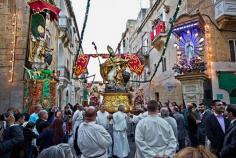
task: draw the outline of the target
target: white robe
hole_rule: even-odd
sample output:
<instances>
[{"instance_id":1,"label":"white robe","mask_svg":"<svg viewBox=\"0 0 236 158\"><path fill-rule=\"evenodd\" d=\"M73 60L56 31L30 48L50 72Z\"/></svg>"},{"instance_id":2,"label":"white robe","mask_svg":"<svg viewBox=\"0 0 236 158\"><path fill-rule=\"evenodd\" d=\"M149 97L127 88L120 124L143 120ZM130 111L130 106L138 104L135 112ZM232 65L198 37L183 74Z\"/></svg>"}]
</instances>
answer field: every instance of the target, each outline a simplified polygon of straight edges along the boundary
<instances>
[{"instance_id":1,"label":"white robe","mask_svg":"<svg viewBox=\"0 0 236 158\"><path fill-rule=\"evenodd\" d=\"M78 138L77 142L82 154L81 158L95 157L100 158L108 158L106 150L112 143L112 139L109 133L100 125L94 123L96 122L85 123L84 121L80 126L78 132ZM100 155L102 156L97 156Z\"/></svg>"},{"instance_id":2,"label":"white robe","mask_svg":"<svg viewBox=\"0 0 236 158\"><path fill-rule=\"evenodd\" d=\"M96 123L104 127L109 133L110 134L112 134L110 131L109 127L110 125L108 117L110 115L109 113L105 111L106 112L101 112L100 110L97 112ZM108 153L108 156L111 157L112 157L112 145L107 149Z\"/></svg>"},{"instance_id":3,"label":"white robe","mask_svg":"<svg viewBox=\"0 0 236 158\"><path fill-rule=\"evenodd\" d=\"M113 153L114 155L120 158L127 157L129 152L130 152L128 140L127 135L127 131L126 133L127 127L127 115L124 113L119 111L113 114L113 141L114 139Z\"/></svg>"},{"instance_id":4,"label":"white robe","mask_svg":"<svg viewBox=\"0 0 236 158\"><path fill-rule=\"evenodd\" d=\"M75 134L76 131L75 131L78 126L80 126L80 125L83 121L83 111L77 110L76 110L72 118L73 128L73 135L75 139L74 133Z\"/></svg>"},{"instance_id":5,"label":"white robe","mask_svg":"<svg viewBox=\"0 0 236 158\"><path fill-rule=\"evenodd\" d=\"M177 141L174 134L172 127L165 120L160 117L156 115L149 115L149 116L145 118L140 121L139 122L136 127L135 134L136 151L135 158L152 158L156 156L162 157L162 156L166 155L172 158L176 151L177 145Z\"/></svg>"},{"instance_id":6,"label":"white robe","mask_svg":"<svg viewBox=\"0 0 236 158\"><path fill-rule=\"evenodd\" d=\"M109 116L109 113L105 111L105 112L98 111L97 114L96 120L97 124L101 125L102 126L106 129L108 129L109 123L109 121L107 117Z\"/></svg>"}]
</instances>

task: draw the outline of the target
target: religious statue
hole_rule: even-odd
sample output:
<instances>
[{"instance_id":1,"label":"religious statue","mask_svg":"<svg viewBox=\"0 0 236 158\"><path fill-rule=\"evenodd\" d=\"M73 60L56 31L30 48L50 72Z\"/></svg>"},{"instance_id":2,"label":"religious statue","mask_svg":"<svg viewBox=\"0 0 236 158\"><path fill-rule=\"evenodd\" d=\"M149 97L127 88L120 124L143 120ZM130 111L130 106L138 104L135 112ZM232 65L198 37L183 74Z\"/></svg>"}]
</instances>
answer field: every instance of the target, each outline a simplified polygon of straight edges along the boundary
<instances>
[{"instance_id":1,"label":"religious statue","mask_svg":"<svg viewBox=\"0 0 236 158\"><path fill-rule=\"evenodd\" d=\"M194 47L191 41L189 39L188 42L186 44L185 51L188 63L189 61L190 63L190 61L194 56Z\"/></svg>"},{"instance_id":2,"label":"religious statue","mask_svg":"<svg viewBox=\"0 0 236 158\"><path fill-rule=\"evenodd\" d=\"M108 84L108 87L114 88L115 87L124 88L126 83L125 84L124 73L125 71L128 66L128 61L127 59L123 59L120 57L116 56L114 52L110 46L107 47L109 54L110 52L110 58L106 60L103 64L101 64L100 72L102 77L104 81L104 82Z\"/></svg>"},{"instance_id":3,"label":"religious statue","mask_svg":"<svg viewBox=\"0 0 236 158\"><path fill-rule=\"evenodd\" d=\"M33 45L32 52L30 57L30 61L34 64L32 64L32 68L37 70L40 69L45 69L51 64L52 60L52 55L49 53L53 51L53 49L50 49L47 45L47 41L46 43L45 39L41 36L35 38L33 35L31 36L32 40L34 47ZM43 27L39 25L37 29L37 30L39 33L40 34L44 34L45 31Z\"/></svg>"}]
</instances>

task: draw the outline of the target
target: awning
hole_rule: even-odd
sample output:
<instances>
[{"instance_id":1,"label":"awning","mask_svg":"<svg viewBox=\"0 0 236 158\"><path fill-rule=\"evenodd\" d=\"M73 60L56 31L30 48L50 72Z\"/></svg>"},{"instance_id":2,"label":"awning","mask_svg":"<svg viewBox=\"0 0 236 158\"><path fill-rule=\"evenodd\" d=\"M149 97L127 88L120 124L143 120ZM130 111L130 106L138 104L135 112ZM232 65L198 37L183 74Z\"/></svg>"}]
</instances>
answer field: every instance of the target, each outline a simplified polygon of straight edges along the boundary
<instances>
[{"instance_id":1,"label":"awning","mask_svg":"<svg viewBox=\"0 0 236 158\"><path fill-rule=\"evenodd\" d=\"M223 71L219 72L218 78L219 80L219 88L226 90L229 94L235 89L236 89L236 77L235 72L221 72Z\"/></svg>"},{"instance_id":2,"label":"awning","mask_svg":"<svg viewBox=\"0 0 236 158\"><path fill-rule=\"evenodd\" d=\"M60 11L59 7L58 9L55 5L49 3L42 0L36 0L34 1L28 2L28 4L32 10L36 11L37 12L41 12L45 10L51 11L50 12L50 20L53 21L59 19L57 18L58 16Z\"/></svg>"}]
</instances>

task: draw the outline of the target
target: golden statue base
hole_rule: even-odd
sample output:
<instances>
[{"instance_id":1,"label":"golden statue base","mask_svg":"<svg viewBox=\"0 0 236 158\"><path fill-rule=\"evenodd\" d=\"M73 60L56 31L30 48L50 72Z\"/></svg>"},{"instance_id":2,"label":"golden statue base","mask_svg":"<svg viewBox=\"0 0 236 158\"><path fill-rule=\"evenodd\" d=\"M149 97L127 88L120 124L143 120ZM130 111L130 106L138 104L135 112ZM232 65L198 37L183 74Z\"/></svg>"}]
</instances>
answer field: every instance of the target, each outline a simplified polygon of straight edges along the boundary
<instances>
[{"instance_id":1,"label":"golden statue base","mask_svg":"<svg viewBox=\"0 0 236 158\"><path fill-rule=\"evenodd\" d=\"M118 111L119 104L120 106L121 104L125 106L125 112L128 112L132 110L132 105L131 107L129 100L130 102L129 97L129 93L102 93L103 97L104 104L105 108L105 110L109 112L109 113L113 113Z\"/></svg>"}]
</instances>

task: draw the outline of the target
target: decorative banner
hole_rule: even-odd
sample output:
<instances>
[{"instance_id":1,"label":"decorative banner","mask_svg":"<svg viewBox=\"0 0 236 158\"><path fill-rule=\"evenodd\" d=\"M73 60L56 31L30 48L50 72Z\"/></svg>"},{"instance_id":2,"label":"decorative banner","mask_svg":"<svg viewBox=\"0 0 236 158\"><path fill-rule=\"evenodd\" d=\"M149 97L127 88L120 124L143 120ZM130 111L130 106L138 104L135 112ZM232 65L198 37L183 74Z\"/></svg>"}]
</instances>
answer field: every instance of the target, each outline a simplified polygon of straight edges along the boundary
<instances>
[{"instance_id":1,"label":"decorative banner","mask_svg":"<svg viewBox=\"0 0 236 158\"><path fill-rule=\"evenodd\" d=\"M79 55L77 61L77 63L75 69L75 75L79 76L80 75L85 72L90 58L90 56L86 54L81 54L83 55Z\"/></svg>"},{"instance_id":2,"label":"decorative banner","mask_svg":"<svg viewBox=\"0 0 236 158\"><path fill-rule=\"evenodd\" d=\"M42 0L36 0L28 2L28 4L32 10L33 10L37 12L43 12L45 10L49 10L50 12L50 20L52 21L57 20L58 14L59 16L60 9L58 8L54 5Z\"/></svg>"},{"instance_id":3,"label":"decorative banner","mask_svg":"<svg viewBox=\"0 0 236 158\"><path fill-rule=\"evenodd\" d=\"M139 59L139 57L137 55L133 54L126 54L124 55L125 59L129 59L128 65L130 70L138 75L141 75L144 69L144 66Z\"/></svg>"}]
</instances>

